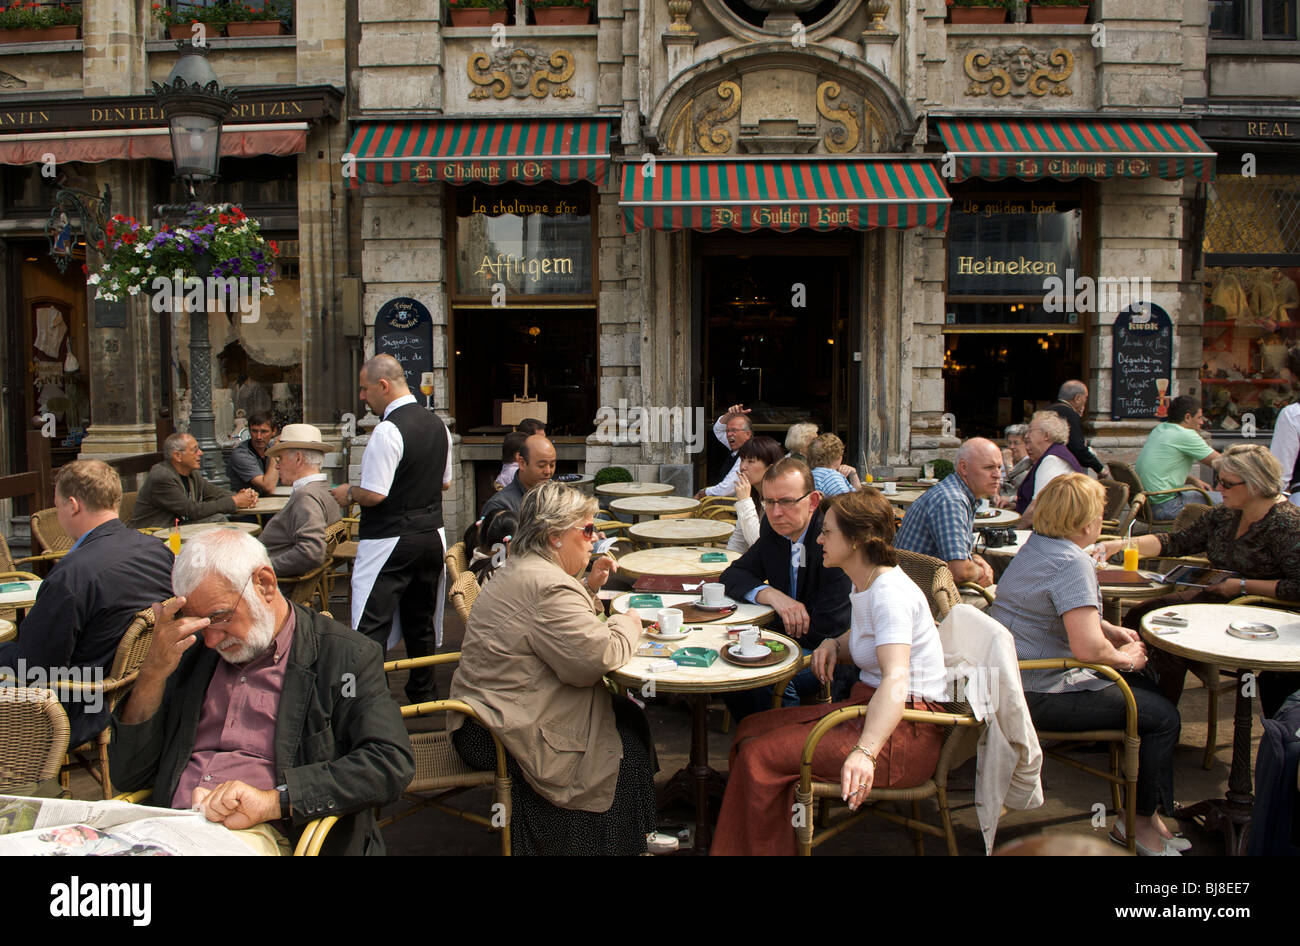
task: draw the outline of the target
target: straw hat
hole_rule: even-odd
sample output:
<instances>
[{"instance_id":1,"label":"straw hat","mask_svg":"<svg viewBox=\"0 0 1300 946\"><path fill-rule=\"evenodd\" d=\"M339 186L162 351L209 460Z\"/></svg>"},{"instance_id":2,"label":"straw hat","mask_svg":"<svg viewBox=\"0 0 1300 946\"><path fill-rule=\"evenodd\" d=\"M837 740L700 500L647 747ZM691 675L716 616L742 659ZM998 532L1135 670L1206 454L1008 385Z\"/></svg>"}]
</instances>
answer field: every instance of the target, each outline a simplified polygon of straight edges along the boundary
<instances>
[{"instance_id":1,"label":"straw hat","mask_svg":"<svg viewBox=\"0 0 1300 946\"><path fill-rule=\"evenodd\" d=\"M312 424L289 424L284 427L278 440L266 451L270 455L277 455L285 451L295 449L314 450L322 452L328 452L332 451L332 445L328 445L323 442L320 430Z\"/></svg>"}]
</instances>

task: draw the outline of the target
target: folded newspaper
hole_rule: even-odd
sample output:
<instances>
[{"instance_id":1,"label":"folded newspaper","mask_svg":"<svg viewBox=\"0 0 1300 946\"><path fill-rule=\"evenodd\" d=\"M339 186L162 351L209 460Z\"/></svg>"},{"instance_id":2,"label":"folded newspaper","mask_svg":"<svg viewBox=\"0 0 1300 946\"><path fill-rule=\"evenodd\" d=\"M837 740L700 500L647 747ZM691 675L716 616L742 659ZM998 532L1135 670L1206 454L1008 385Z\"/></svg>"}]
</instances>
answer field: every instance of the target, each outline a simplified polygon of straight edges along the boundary
<instances>
[{"instance_id":1,"label":"folded newspaper","mask_svg":"<svg viewBox=\"0 0 1300 946\"><path fill-rule=\"evenodd\" d=\"M0 795L0 856L170 856L193 855L218 856L249 856L256 853L222 825L209 822L200 812L135 805L118 801L82 801Z\"/></svg>"}]
</instances>

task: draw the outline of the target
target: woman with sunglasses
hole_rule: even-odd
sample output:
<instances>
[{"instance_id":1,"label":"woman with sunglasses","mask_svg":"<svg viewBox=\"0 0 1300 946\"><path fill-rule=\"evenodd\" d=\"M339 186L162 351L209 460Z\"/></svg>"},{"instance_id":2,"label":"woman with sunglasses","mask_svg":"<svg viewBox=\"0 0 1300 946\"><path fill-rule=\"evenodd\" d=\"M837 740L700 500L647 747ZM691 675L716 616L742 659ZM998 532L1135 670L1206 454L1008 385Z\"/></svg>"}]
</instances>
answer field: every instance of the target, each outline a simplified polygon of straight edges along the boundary
<instances>
[{"instance_id":1,"label":"woman with sunglasses","mask_svg":"<svg viewBox=\"0 0 1300 946\"><path fill-rule=\"evenodd\" d=\"M1240 444L1230 447L1215 463L1223 501L1182 531L1138 537L1137 546L1140 557L1205 555L1213 568L1233 571L1242 577L1223 580L1204 589L1186 589L1130 609L1123 622L1126 627L1137 629L1144 614L1180 602L1219 602L1244 595L1258 595L1300 601L1300 508L1287 503L1282 493L1282 466L1262 444ZM1176 704L1182 692L1187 663L1154 648L1150 665L1158 675L1163 693ZM1282 678L1297 675L1273 674L1273 686L1266 686L1261 676L1262 701L1266 714L1276 707L1271 695ZM1099 556L1106 560L1122 551L1124 539L1112 539L1097 546Z\"/></svg>"},{"instance_id":2,"label":"woman with sunglasses","mask_svg":"<svg viewBox=\"0 0 1300 946\"><path fill-rule=\"evenodd\" d=\"M596 593L618 566L611 557L597 558L585 579L594 540L596 501L565 485L547 481L528 491L520 504L518 529L505 562L478 595L469 618L450 695L471 705L481 723L453 713L448 721L455 747L466 764L483 771L496 767L492 733L505 745L512 780L512 841L515 854L644 854L656 821L653 744L644 714L624 697L613 697L603 682L603 675L629 661L639 641L642 623L635 609L602 621Z\"/></svg>"}]
</instances>

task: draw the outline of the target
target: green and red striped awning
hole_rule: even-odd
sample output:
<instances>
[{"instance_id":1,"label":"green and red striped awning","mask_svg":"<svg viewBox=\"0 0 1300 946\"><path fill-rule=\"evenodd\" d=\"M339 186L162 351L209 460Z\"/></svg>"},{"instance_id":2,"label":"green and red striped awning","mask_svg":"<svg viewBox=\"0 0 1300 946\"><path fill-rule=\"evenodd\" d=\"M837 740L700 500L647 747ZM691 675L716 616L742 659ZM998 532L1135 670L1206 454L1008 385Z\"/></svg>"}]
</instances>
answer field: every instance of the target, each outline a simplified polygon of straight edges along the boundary
<instances>
[{"instance_id":1,"label":"green and red striped awning","mask_svg":"<svg viewBox=\"0 0 1300 946\"><path fill-rule=\"evenodd\" d=\"M653 162L628 162L623 169L622 207L625 233L647 228L659 230L815 230L930 227L940 232L946 228L950 198L932 160L893 155L889 157L795 157L658 158Z\"/></svg>"},{"instance_id":2,"label":"green and red striped awning","mask_svg":"<svg viewBox=\"0 0 1300 946\"><path fill-rule=\"evenodd\" d=\"M974 118L932 117L930 121L943 141L954 180L1019 178L1023 180L1088 178L1102 180L1118 177L1135 178L1157 177L1169 180L1191 177L1201 181L1213 180L1215 153L1196 133L1190 122L1175 119L1045 118Z\"/></svg>"},{"instance_id":3,"label":"green and red striped awning","mask_svg":"<svg viewBox=\"0 0 1300 946\"><path fill-rule=\"evenodd\" d=\"M607 120L486 119L480 120L438 119L418 121L379 121L358 123L344 159L346 175L350 157L355 173L349 175L354 186L362 182L394 183L443 181L454 184L519 182L524 183L589 181L600 186L608 169L610 125Z\"/></svg>"}]
</instances>

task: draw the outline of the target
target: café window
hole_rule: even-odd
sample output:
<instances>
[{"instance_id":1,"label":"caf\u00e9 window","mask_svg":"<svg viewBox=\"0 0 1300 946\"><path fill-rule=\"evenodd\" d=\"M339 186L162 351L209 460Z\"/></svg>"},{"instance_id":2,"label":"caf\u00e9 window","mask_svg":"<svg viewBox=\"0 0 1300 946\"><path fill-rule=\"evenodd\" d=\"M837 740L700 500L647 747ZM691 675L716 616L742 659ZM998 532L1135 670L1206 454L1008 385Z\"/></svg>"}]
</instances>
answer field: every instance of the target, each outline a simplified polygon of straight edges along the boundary
<instances>
[{"instance_id":1,"label":"caf\u00e9 window","mask_svg":"<svg viewBox=\"0 0 1300 946\"><path fill-rule=\"evenodd\" d=\"M548 434L581 438L590 434L597 407L599 327L596 308L595 221L594 190L588 185L505 185L495 186L472 185L447 188L456 214L450 242L450 274L453 321L455 416L462 433L496 436L501 425L501 404L523 394L527 366L527 394L548 403Z\"/></svg>"},{"instance_id":2,"label":"caf\u00e9 window","mask_svg":"<svg viewBox=\"0 0 1300 946\"><path fill-rule=\"evenodd\" d=\"M1084 374L1084 312L1091 311L1088 298L1080 295L1075 282L1086 256L1085 199L1079 188L1065 189L1058 181L956 189L949 227L944 337L945 409L956 416L961 436L1001 436L1002 427L1025 420L1038 407L1053 400L1060 382Z\"/></svg>"},{"instance_id":3,"label":"caf\u00e9 window","mask_svg":"<svg viewBox=\"0 0 1300 946\"><path fill-rule=\"evenodd\" d=\"M1297 36L1296 26L1297 0L1209 0L1209 31L1211 39L1262 41L1280 41L1295 40Z\"/></svg>"},{"instance_id":4,"label":"caf\u00e9 window","mask_svg":"<svg viewBox=\"0 0 1300 946\"><path fill-rule=\"evenodd\" d=\"M1204 245L1205 261L1202 386L1204 411L1211 428L1229 432L1239 431L1247 415L1253 416L1257 430L1270 431L1281 408L1300 397L1300 381L1284 371L1287 350L1300 342L1300 195L1300 176L1262 173L1253 178L1223 174L1210 187L1206 213Z\"/></svg>"}]
</instances>

